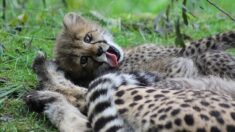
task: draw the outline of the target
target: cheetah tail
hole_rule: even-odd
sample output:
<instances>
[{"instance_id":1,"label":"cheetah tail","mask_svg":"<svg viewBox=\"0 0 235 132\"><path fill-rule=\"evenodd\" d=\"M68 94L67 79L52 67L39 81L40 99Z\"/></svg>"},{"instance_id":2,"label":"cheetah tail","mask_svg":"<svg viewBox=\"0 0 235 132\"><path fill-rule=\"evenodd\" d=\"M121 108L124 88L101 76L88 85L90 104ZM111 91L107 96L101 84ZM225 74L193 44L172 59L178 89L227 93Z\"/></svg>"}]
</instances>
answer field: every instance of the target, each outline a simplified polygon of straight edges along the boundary
<instances>
[{"instance_id":1,"label":"cheetah tail","mask_svg":"<svg viewBox=\"0 0 235 132\"><path fill-rule=\"evenodd\" d=\"M87 104L88 112L88 119L91 124L93 131L99 131L101 132L110 131L114 132L119 131L127 131L128 128L125 127L123 119L119 116L117 109L115 109L115 104L113 98L112 98L115 91L122 85L131 85L148 86L159 80L158 78L158 74L141 72L136 72L128 74L123 74L119 73L115 72L117 73L109 73L102 76L96 79L90 83L88 91L86 98L86 101L90 103Z\"/></svg>"}]
</instances>

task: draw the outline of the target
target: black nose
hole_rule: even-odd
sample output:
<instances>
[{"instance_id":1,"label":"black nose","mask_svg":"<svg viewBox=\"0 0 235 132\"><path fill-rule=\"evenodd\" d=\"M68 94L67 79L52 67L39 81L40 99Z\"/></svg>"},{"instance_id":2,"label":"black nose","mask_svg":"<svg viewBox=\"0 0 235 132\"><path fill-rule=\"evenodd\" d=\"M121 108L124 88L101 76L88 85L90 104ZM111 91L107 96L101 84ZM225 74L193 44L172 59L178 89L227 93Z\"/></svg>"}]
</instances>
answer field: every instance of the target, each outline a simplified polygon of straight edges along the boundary
<instances>
[{"instance_id":1,"label":"black nose","mask_svg":"<svg viewBox=\"0 0 235 132\"><path fill-rule=\"evenodd\" d=\"M103 47L99 47L96 55L99 56L101 56L104 52L102 48Z\"/></svg>"}]
</instances>

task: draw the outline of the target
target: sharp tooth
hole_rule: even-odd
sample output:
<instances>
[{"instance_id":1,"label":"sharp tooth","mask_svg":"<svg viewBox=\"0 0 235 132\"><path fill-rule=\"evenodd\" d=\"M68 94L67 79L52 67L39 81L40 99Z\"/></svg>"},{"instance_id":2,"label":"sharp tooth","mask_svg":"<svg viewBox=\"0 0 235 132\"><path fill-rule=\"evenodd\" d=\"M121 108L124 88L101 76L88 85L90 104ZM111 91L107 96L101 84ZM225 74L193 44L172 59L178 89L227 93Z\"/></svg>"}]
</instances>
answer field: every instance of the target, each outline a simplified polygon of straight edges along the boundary
<instances>
[{"instance_id":1,"label":"sharp tooth","mask_svg":"<svg viewBox=\"0 0 235 132\"><path fill-rule=\"evenodd\" d=\"M99 62L107 62L108 61L106 57L105 53L100 56L99 57L95 57L94 59Z\"/></svg>"}]
</instances>

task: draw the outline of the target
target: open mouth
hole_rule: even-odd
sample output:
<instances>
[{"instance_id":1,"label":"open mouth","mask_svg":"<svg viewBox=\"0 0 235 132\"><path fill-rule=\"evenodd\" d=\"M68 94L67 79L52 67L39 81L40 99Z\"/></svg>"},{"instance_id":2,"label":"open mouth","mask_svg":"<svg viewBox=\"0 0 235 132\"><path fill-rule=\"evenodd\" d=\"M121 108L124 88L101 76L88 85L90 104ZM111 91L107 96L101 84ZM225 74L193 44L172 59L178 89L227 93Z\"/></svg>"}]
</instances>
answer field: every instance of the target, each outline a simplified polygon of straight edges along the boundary
<instances>
[{"instance_id":1,"label":"open mouth","mask_svg":"<svg viewBox=\"0 0 235 132\"><path fill-rule=\"evenodd\" d=\"M120 53L115 47L111 46L110 46L108 50L105 52L107 59L107 63L112 67L118 67L119 63L118 60L119 62L120 57Z\"/></svg>"}]
</instances>

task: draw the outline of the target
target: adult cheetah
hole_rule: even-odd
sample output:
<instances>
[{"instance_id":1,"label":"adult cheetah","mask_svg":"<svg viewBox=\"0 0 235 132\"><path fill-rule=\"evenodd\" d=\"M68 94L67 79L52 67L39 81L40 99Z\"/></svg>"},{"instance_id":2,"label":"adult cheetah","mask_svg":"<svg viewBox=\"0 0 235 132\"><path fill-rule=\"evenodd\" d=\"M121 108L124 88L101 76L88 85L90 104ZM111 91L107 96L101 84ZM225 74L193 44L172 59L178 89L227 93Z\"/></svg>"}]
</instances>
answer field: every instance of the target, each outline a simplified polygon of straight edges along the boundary
<instances>
[{"instance_id":1,"label":"adult cheetah","mask_svg":"<svg viewBox=\"0 0 235 132\"><path fill-rule=\"evenodd\" d=\"M45 113L53 124L58 127L60 131L67 132L132 132L163 132L167 131L188 132L212 132L216 131L231 132L235 131L235 103L234 99L235 91L235 82L217 77L212 77L192 79L188 78L171 78L163 79L160 74L148 72L137 72L127 73L113 72L101 76L90 83L88 89L83 89L86 94L81 99L86 98L86 100L81 101L79 105L80 112L74 105L70 104L62 94L55 92L45 90L32 92L25 96L25 100L32 109ZM81 88L75 85L65 78L62 71L58 70L56 64L51 61L47 61L41 56L37 58L37 70L40 71L40 76L44 81L44 87L50 90L50 87L61 87L73 89L74 94L78 89L77 93L81 93ZM78 94L76 96L82 96Z\"/></svg>"}]
</instances>

